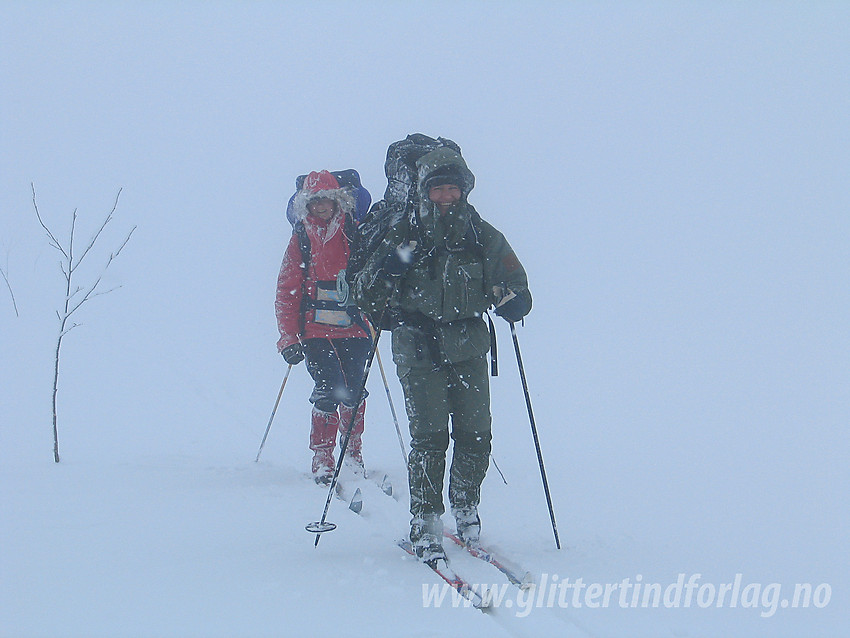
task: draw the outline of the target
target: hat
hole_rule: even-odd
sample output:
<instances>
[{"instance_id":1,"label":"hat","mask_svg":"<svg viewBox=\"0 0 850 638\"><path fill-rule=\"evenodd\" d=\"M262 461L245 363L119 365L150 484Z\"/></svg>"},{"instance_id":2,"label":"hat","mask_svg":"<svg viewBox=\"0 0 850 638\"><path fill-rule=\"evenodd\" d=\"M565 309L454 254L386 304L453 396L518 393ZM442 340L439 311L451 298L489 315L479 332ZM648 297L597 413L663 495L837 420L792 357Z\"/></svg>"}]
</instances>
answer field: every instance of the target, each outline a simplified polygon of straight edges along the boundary
<instances>
[{"instance_id":1,"label":"hat","mask_svg":"<svg viewBox=\"0 0 850 638\"><path fill-rule=\"evenodd\" d=\"M327 170L323 170L318 172L313 171L307 175L302 186L303 190L312 195L316 195L324 191L330 191L340 189L339 181Z\"/></svg>"},{"instance_id":2,"label":"hat","mask_svg":"<svg viewBox=\"0 0 850 638\"><path fill-rule=\"evenodd\" d=\"M449 184L457 186L462 190L464 186L464 180L458 167L453 165L439 167L429 175L425 180L424 184L426 192L435 187Z\"/></svg>"}]
</instances>

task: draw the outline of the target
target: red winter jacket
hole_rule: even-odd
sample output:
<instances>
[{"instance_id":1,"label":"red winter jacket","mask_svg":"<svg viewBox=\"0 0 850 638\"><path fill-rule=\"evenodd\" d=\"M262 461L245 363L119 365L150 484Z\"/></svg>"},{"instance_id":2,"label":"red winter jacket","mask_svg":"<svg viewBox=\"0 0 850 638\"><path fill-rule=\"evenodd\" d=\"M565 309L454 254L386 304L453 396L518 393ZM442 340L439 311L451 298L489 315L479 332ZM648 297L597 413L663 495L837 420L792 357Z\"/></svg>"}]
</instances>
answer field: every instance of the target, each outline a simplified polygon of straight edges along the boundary
<instances>
[{"instance_id":1,"label":"red winter jacket","mask_svg":"<svg viewBox=\"0 0 850 638\"><path fill-rule=\"evenodd\" d=\"M327 222L307 213L302 219L310 241L311 251L309 270L305 273L302 262L302 255L297 234L293 233L286 250L278 277L275 308L280 337L277 344L279 352L296 342L311 338L329 338L368 337L365 331L355 323L345 327L324 324L315 322L315 311L309 308L305 312L303 333L299 334L301 325L302 289L310 299L316 300L316 281L335 281L340 270L346 268L349 254L349 243L344 233L343 214L340 210Z\"/></svg>"}]
</instances>

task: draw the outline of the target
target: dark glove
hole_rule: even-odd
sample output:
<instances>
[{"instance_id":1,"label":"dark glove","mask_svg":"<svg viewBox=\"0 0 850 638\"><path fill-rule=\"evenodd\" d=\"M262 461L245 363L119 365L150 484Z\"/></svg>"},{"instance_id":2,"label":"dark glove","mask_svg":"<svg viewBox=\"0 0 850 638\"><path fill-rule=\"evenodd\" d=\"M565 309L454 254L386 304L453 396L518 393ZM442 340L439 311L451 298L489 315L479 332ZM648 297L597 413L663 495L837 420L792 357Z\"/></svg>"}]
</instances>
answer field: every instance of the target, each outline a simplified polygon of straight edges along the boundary
<instances>
[{"instance_id":1,"label":"dark glove","mask_svg":"<svg viewBox=\"0 0 850 638\"><path fill-rule=\"evenodd\" d=\"M301 343L294 343L283 349L281 353L287 364L296 365L305 359L303 347Z\"/></svg>"},{"instance_id":2,"label":"dark glove","mask_svg":"<svg viewBox=\"0 0 850 638\"><path fill-rule=\"evenodd\" d=\"M507 321L512 323L520 321L531 310L532 300L530 292L527 289L520 292L495 308L495 313Z\"/></svg>"},{"instance_id":3,"label":"dark glove","mask_svg":"<svg viewBox=\"0 0 850 638\"><path fill-rule=\"evenodd\" d=\"M413 257L416 244L415 242L411 242L399 246L384 259L381 270L384 275L389 278L395 278L399 277L405 273L414 261Z\"/></svg>"}]
</instances>

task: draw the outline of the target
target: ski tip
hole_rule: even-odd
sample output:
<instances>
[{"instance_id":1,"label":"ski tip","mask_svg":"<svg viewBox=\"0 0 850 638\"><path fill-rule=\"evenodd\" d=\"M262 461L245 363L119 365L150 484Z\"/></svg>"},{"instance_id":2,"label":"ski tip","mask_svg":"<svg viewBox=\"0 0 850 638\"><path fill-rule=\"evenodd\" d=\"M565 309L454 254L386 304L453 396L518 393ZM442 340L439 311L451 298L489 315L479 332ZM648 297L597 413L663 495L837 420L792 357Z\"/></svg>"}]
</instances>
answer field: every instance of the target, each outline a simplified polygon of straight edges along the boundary
<instances>
[{"instance_id":1,"label":"ski tip","mask_svg":"<svg viewBox=\"0 0 850 638\"><path fill-rule=\"evenodd\" d=\"M518 584L519 588L524 591L536 587L536 580L531 572L526 572L523 576Z\"/></svg>"},{"instance_id":2,"label":"ski tip","mask_svg":"<svg viewBox=\"0 0 850 638\"><path fill-rule=\"evenodd\" d=\"M362 494L360 488L357 488L354 493L349 504L349 509L355 513L360 514L362 510L363 506Z\"/></svg>"},{"instance_id":3,"label":"ski tip","mask_svg":"<svg viewBox=\"0 0 850 638\"><path fill-rule=\"evenodd\" d=\"M416 559L415 553L411 544L408 539L400 539L396 541L397 546L401 548L411 556Z\"/></svg>"},{"instance_id":4,"label":"ski tip","mask_svg":"<svg viewBox=\"0 0 850 638\"><path fill-rule=\"evenodd\" d=\"M380 483L380 488L382 492L388 496L393 497L393 487L388 475L384 474L382 479Z\"/></svg>"}]
</instances>

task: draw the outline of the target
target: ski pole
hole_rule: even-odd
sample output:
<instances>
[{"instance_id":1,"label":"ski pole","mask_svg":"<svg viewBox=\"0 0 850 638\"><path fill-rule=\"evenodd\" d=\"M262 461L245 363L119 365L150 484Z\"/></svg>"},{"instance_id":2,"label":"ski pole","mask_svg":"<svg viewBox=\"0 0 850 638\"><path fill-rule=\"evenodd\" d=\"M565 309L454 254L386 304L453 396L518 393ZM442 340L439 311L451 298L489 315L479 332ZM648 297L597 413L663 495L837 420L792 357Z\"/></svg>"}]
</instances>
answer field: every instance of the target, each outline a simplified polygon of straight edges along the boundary
<instances>
[{"instance_id":1,"label":"ski pole","mask_svg":"<svg viewBox=\"0 0 850 638\"><path fill-rule=\"evenodd\" d=\"M293 365L291 363L288 367L270 417L256 457L254 462L258 462L262 451L266 441L275 415L278 407L286 384Z\"/></svg>"},{"instance_id":2,"label":"ski pole","mask_svg":"<svg viewBox=\"0 0 850 638\"><path fill-rule=\"evenodd\" d=\"M545 471L544 464L534 417L527 383L521 356L520 349L514 322L509 322L520 375L526 403L535 446L550 517L557 549L561 548L549 487Z\"/></svg>"},{"instance_id":3,"label":"ski pole","mask_svg":"<svg viewBox=\"0 0 850 638\"><path fill-rule=\"evenodd\" d=\"M503 481L503 482L506 486L508 483L503 473L499 467L494 456L493 456L491 452L490 457L490 459L492 462L498 473Z\"/></svg>"},{"instance_id":4,"label":"ski pole","mask_svg":"<svg viewBox=\"0 0 850 638\"><path fill-rule=\"evenodd\" d=\"M376 354L381 375L384 387L388 400L393 420L397 434L403 459L404 466L408 463L407 455L401 432L397 415L385 372L382 363L380 352L376 349ZM372 329L372 337L375 338L375 333Z\"/></svg>"},{"instance_id":5,"label":"ski pole","mask_svg":"<svg viewBox=\"0 0 850 638\"><path fill-rule=\"evenodd\" d=\"M344 458L345 453L359 408L364 399L366 382L377 350L380 333L380 329L376 335L365 366L357 402L354 406L342 440L340 444L339 456L329 488L321 519L316 522L310 523L304 527L308 532L317 534L313 546L318 545L322 533L336 530L336 524L325 521Z\"/></svg>"}]
</instances>

